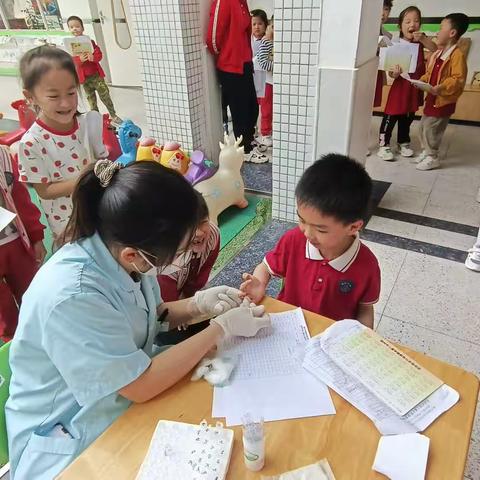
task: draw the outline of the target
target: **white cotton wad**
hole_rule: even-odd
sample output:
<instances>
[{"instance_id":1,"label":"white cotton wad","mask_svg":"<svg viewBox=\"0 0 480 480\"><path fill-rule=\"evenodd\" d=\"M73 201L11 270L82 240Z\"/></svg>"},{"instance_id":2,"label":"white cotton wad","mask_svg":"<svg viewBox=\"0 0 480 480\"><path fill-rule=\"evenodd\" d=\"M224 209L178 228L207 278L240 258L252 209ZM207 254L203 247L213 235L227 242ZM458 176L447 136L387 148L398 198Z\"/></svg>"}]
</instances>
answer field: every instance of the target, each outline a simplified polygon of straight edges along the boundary
<instances>
[{"instance_id":1,"label":"white cotton wad","mask_svg":"<svg viewBox=\"0 0 480 480\"><path fill-rule=\"evenodd\" d=\"M206 357L200 361L191 378L192 382L204 378L209 383L214 386L223 386L228 383L228 381L235 367L235 361L229 357L216 357L212 358Z\"/></svg>"}]
</instances>

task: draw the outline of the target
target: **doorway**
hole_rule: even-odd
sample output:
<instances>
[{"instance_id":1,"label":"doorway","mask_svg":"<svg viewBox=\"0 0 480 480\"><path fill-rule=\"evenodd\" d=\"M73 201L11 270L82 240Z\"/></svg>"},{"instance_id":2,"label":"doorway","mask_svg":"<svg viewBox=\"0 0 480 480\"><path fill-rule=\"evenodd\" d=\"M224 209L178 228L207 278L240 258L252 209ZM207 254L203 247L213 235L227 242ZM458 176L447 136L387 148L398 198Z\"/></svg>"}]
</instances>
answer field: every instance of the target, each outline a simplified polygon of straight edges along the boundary
<instances>
[{"instance_id":1,"label":"doorway","mask_svg":"<svg viewBox=\"0 0 480 480\"><path fill-rule=\"evenodd\" d=\"M137 51L135 44L131 17L129 7L128 0L90 0L90 6L92 15L94 32L97 39L107 61L110 81L113 86L130 87L141 87L141 83L140 70Z\"/></svg>"}]
</instances>

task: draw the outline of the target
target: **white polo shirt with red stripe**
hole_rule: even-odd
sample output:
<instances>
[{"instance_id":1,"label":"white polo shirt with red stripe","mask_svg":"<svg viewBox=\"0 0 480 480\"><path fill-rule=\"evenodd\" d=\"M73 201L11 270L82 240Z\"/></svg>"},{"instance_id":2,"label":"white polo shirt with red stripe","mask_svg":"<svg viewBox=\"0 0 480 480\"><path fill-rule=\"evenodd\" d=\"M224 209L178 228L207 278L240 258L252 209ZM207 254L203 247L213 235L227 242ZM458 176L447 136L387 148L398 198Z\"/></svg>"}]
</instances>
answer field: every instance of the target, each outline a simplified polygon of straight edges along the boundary
<instances>
[{"instance_id":1,"label":"white polo shirt with red stripe","mask_svg":"<svg viewBox=\"0 0 480 480\"><path fill-rule=\"evenodd\" d=\"M284 234L273 250L266 254L264 261L271 275L284 278L284 283L278 299L335 320L348 319L357 319L359 304L368 305L375 304L379 298L381 280L378 262L373 253L362 243L357 235L348 249L341 256L329 261L321 256L320 251L312 245L297 226Z\"/></svg>"}]
</instances>

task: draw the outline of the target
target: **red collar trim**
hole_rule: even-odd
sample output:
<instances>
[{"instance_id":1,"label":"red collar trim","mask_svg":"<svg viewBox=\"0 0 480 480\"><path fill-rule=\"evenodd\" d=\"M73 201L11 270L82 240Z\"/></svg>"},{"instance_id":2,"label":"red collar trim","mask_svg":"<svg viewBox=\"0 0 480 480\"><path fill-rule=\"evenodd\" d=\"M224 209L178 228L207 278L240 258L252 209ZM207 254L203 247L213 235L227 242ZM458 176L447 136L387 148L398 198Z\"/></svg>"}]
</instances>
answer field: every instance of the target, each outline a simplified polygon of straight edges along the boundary
<instances>
[{"instance_id":1,"label":"red collar trim","mask_svg":"<svg viewBox=\"0 0 480 480\"><path fill-rule=\"evenodd\" d=\"M36 119L36 123L42 128L55 135L64 136L68 136L73 134L74 133L78 130L78 122L76 116L74 118L74 123L72 128L67 131L60 131L52 128L48 126L38 118Z\"/></svg>"}]
</instances>

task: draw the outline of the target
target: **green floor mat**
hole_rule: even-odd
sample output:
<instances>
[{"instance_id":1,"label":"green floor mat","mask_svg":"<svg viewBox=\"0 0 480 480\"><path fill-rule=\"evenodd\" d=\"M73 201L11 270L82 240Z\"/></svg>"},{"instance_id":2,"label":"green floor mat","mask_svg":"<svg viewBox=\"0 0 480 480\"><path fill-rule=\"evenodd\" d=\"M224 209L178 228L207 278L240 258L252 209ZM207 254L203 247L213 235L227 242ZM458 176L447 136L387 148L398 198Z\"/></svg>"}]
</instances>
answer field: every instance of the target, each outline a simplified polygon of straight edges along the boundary
<instances>
[{"instance_id":1,"label":"green floor mat","mask_svg":"<svg viewBox=\"0 0 480 480\"><path fill-rule=\"evenodd\" d=\"M255 204L255 215L250 215L248 223L243 218L241 222L234 218L231 220L232 224L236 226L235 231L228 242L223 238L224 234L222 222L222 216L219 217L219 221L222 238L222 245L219 255L210 275L210 280L212 280L218 272L222 270L227 263L238 253L263 226L267 222L271 219L271 198L262 197L251 195L246 195L249 202L249 208ZM228 213L228 210L221 214L223 215ZM234 216L238 215L237 211Z\"/></svg>"},{"instance_id":2,"label":"green floor mat","mask_svg":"<svg viewBox=\"0 0 480 480\"><path fill-rule=\"evenodd\" d=\"M235 206L231 206L219 215L218 220L221 236L221 242L220 249L222 249L256 216L256 212L257 206L261 200L261 197L250 195L245 195L249 203L248 207L241 209Z\"/></svg>"}]
</instances>

